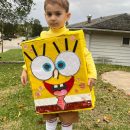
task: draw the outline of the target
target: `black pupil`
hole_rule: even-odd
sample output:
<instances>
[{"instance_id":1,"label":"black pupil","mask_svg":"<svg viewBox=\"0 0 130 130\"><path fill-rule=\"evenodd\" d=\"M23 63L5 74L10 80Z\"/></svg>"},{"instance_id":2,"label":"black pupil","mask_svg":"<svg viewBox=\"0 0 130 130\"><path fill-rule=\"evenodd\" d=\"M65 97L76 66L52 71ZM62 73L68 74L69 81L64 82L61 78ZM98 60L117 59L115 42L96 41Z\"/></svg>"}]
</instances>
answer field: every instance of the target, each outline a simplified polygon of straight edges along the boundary
<instances>
[{"instance_id":1,"label":"black pupil","mask_svg":"<svg viewBox=\"0 0 130 130\"><path fill-rule=\"evenodd\" d=\"M58 66L60 68L64 67L63 66L63 63L59 63Z\"/></svg>"},{"instance_id":2,"label":"black pupil","mask_svg":"<svg viewBox=\"0 0 130 130\"><path fill-rule=\"evenodd\" d=\"M50 65L46 64L45 63L44 67L47 71L48 70L50 69Z\"/></svg>"}]
</instances>

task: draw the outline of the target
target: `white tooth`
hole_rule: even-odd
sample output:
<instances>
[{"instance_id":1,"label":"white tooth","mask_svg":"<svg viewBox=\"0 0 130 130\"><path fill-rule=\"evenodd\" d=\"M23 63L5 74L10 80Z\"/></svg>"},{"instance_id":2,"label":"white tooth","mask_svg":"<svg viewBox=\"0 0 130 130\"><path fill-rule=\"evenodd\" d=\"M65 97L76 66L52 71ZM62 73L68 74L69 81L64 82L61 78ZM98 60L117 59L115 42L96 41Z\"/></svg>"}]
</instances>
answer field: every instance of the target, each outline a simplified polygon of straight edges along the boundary
<instances>
[{"instance_id":1,"label":"white tooth","mask_svg":"<svg viewBox=\"0 0 130 130\"><path fill-rule=\"evenodd\" d=\"M60 87L63 87L63 84L60 84Z\"/></svg>"},{"instance_id":2,"label":"white tooth","mask_svg":"<svg viewBox=\"0 0 130 130\"><path fill-rule=\"evenodd\" d=\"M58 88L58 85L54 85L54 88Z\"/></svg>"}]
</instances>

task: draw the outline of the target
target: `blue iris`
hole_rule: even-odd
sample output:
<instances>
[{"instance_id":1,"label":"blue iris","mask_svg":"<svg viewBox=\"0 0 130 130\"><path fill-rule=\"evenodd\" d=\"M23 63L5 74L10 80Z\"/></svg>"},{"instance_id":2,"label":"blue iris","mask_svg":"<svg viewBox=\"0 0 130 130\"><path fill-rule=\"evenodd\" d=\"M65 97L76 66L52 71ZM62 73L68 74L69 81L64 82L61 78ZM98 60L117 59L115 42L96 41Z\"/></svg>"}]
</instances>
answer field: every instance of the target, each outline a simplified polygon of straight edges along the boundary
<instances>
[{"instance_id":1,"label":"blue iris","mask_svg":"<svg viewBox=\"0 0 130 130\"><path fill-rule=\"evenodd\" d=\"M46 63L44 64L43 64L42 68L46 71L48 72L49 70L50 72L52 67L50 63Z\"/></svg>"},{"instance_id":2,"label":"blue iris","mask_svg":"<svg viewBox=\"0 0 130 130\"><path fill-rule=\"evenodd\" d=\"M61 70L65 68L66 66L65 62L61 60L62 61L58 61L56 64L56 68L59 70Z\"/></svg>"}]
</instances>

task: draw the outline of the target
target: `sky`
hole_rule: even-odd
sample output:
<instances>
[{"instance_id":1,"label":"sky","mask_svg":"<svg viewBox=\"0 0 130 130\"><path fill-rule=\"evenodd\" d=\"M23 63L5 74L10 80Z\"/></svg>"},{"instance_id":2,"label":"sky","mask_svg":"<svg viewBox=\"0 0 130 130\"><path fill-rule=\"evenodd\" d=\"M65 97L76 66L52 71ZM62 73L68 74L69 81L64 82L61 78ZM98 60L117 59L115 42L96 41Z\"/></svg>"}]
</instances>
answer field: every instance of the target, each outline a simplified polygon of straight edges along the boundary
<instances>
[{"instance_id":1,"label":"sky","mask_svg":"<svg viewBox=\"0 0 130 130\"><path fill-rule=\"evenodd\" d=\"M92 19L100 17L112 15L117 14L127 13L130 14L130 0L69 0L70 6L71 17L69 21L69 24L72 24L85 21L87 20L87 16L90 15L92 15ZM41 23L43 26L47 26L47 24L44 15L44 0L34 0L35 4L32 9L29 16L27 17L32 18L39 19Z\"/></svg>"}]
</instances>

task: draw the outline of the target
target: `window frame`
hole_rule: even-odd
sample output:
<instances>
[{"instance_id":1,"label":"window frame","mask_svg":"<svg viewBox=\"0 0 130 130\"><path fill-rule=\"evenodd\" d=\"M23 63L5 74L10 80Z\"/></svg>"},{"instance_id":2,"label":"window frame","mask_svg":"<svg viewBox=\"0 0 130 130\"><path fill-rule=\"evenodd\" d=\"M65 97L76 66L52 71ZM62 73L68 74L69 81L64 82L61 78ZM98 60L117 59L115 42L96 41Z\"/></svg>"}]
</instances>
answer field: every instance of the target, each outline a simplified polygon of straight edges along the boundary
<instances>
[{"instance_id":1,"label":"window frame","mask_svg":"<svg viewBox=\"0 0 130 130\"><path fill-rule=\"evenodd\" d=\"M126 46L130 47L130 37L123 37L122 40L122 46ZM127 44L124 43L124 40L127 40L125 39L129 40L129 43Z\"/></svg>"}]
</instances>

